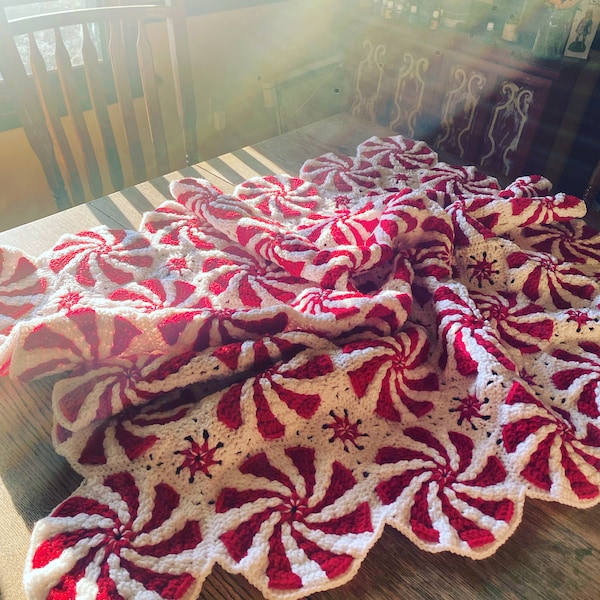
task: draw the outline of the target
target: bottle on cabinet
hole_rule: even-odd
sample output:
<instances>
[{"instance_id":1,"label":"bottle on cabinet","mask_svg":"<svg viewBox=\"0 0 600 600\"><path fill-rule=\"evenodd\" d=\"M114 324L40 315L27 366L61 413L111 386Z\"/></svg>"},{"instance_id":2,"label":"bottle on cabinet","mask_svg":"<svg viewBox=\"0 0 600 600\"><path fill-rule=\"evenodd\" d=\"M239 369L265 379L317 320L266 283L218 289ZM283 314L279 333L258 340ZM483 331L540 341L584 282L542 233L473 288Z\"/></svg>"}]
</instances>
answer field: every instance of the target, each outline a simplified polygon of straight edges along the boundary
<instances>
[{"instance_id":1,"label":"bottle on cabinet","mask_svg":"<svg viewBox=\"0 0 600 600\"><path fill-rule=\"evenodd\" d=\"M519 19L517 15L513 13L509 13L504 23L501 36L504 41L513 42L518 42L518 37Z\"/></svg>"},{"instance_id":2,"label":"bottle on cabinet","mask_svg":"<svg viewBox=\"0 0 600 600\"><path fill-rule=\"evenodd\" d=\"M404 20L406 11L406 4L405 0L396 0L394 8L394 19L398 21Z\"/></svg>"},{"instance_id":3,"label":"bottle on cabinet","mask_svg":"<svg viewBox=\"0 0 600 600\"><path fill-rule=\"evenodd\" d=\"M420 20L419 9L418 4L412 2L409 8L408 23L416 26L420 24Z\"/></svg>"},{"instance_id":4,"label":"bottle on cabinet","mask_svg":"<svg viewBox=\"0 0 600 600\"><path fill-rule=\"evenodd\" d=\"M431 17L429 21L429 29L433 31L437 30L439 29L440 17L440 10L438 9L434 9L431 14Z\"/></svg>"},{"instance_id":5,"label":"bottle on cabinet","mask_svg":"<svg viewBox=\"0 0 600 600\"><path fill-rule=\"evenodd\" d=\"M464 29L468 21L471 9L471 0L441 0L441 8L443 12L441 23L445 29L455 29L460 30Z\"/></svg>"},{"instance_id":6,"label":"bottle on cabinet","mask_svg":"<svg viewBox=\"0 0 600 600\"><path fill-rule=\"evenodd\" d=\"M395 6L394 5L394 0L384 0L383 13L383 15L384 19L389 20L393 19Z\"/></svg>"}]
</instances>

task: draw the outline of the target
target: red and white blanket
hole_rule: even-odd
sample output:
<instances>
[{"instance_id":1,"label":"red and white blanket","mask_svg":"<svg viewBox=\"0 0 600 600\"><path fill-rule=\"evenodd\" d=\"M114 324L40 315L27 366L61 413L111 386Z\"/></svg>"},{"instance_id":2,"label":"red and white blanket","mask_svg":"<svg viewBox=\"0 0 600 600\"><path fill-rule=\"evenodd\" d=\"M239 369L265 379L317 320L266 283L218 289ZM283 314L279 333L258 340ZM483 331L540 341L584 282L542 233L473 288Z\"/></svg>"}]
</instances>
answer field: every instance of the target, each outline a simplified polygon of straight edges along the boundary
<instances>
[{"instance_id":1,"label":"red and white blanket","mask_svg":"<svg viewBox=\"0 0 600 600\"><path fill-rule=\"evenodd\" d=\"M35 259L9 247L0 249L0 367L3 373L23 381L62 373L53 393L53 445L85 479L79 489L35 526L24 573L29 598L195 598L214 564L243 575L269 599L294 599L348 582L388 524L410 538L420 550L453 552L478 559L491 555L519 526L526 496L588 508L600 500L600 235L584 224L585 205L572 195L550 195L550 182L540 177L521 177L504 189L474 168L443 164L426 144L399 137L363 141L354 157L326 155L305 162L299 178L283 175L248 180L227 196L203 180L185 179L172 184L173 199L145 215L139 232L101 228L63 237L52 250Z\"/></svg>"}]
</instances>

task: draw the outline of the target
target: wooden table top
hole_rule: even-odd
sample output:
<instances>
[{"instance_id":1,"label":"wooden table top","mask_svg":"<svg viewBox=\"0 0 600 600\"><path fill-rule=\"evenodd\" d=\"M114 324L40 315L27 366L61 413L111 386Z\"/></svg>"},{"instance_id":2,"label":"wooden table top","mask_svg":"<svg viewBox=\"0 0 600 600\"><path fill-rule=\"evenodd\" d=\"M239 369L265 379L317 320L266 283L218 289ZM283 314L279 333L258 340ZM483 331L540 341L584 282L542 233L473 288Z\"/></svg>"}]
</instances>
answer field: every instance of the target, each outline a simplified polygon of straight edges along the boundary
<instances>
[{"instance_id":1,"label":"wooden table top","mask_svg":"<svg viewBox=\"0 0 600 600\"><path fill-rule=\"evenodd\" d=\"M335 600L526 599L531 600L600 599L600 506L585 510L528 499L525 507L523 521L513 536L490 558L478 561L447 553L433 554L419 550L407 539L389 526L367 557L355 578L344 586L309 596L313 600ZM385 135L388 131L342 114L203 163L0 234L0 245L14 245L34 256L52 247L63 233L80 231L102 224L118 228L137 229L142 214L169 198L168 181L186 176L204 177L225 192L231 192L237 184L250 177L269 174L296 173L306 159L330 151L353 155L357 144L372 135ZM24 385L0 377L0 599L20 600L24 597L21 580L31 529L36 520L46 516L78 486L80 477L53 450L50 440L52 378ZM199 600L257 600L264 597L241 576L230 575L217 566L204 584Z\"/></svg>"}]
</instances>

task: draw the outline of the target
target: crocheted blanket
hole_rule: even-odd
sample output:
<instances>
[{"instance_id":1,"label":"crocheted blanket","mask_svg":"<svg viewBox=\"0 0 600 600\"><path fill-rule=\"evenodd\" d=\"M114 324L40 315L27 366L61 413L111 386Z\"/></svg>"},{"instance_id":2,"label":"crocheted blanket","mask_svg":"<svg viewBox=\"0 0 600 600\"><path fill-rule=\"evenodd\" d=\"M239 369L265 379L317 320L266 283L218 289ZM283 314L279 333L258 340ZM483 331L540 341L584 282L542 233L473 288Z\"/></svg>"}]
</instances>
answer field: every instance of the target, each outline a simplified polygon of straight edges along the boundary
<instances>
[{"instance_id":1,"label":"crocheted blanket","mask_svg":"<svg viewBox=\"0 0 600 600\"><path fill-rule=\"evenodd\" d=\"M449 551L474 558L489 557L519 526L526 496L588 508L600 499L600 313L599 309L600 235L582 222L586 207L577 197L551 193L548 179L522 176L506 188L474 168L444 164L426 144L398 136L364 141L354 157L328 154L306 161L298 177L283 175L248 180L227 196L202 179L184 179L171 184L172 199L145 215L139 232L98 228L62 238L53 249L35 259L9 246L0 250L0 363L3 373L23 381L61 373L53 393L53 444L84 479L80 487L34 528L25 571L25 587L30 598L195 598L214 564L243 575L269 599L294 599L348 582L388 524L426 551Z\"/></svg>"}]
</instances>

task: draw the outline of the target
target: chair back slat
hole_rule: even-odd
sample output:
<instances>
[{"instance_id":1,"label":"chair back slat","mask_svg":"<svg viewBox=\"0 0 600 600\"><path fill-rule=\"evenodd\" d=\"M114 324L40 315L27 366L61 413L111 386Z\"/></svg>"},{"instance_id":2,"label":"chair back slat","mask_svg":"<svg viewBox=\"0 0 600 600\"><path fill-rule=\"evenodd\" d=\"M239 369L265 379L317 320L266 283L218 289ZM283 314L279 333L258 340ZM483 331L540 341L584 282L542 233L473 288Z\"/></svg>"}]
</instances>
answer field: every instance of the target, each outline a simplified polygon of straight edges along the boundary
<instances>
[{"instance_id":1,"label":"chair back slat","mask_svg":"<svg viewBox=\"0 0 600 600\"><path fill-rule=\"evenodd\" d=\"M185 13L185 0L165 0L171 11L171 15L168 21L170 50L173 67L173 75L175 82L175 91L179 114L182 122L187 165L192 165L200 161L196 129L197 125L196 103L193 80L193 71L189 49L188 23Z\"/></svg>"},{"instance_id":2,"label":"chair back slat","mask_svg":"<svg viewBox=\"0 0 600 600\"><path fill-rule=\"evenodd\" d=\"M38 158L59 211L71 205L65 186L63 177L55 155L53 142L45 125L45 119L40 105L36 98L36 93L32 80L28 77L9 29L7 20L3 11L0 11L0 69L16 112L27 139Z\"/></svg>"},{"instance_id":3,"label":"chair back slat","mask_svg":"<svg viewBox=\"0 0 600 600\"><path fill-rule=\"evenodd\" d=\"M27 137L40 162L59 209L106 194L184 166L182 157L176 165L173 160L184 146L187 164L199 161L196 125L196 106L184 0L165 0L164 4L153 3L68 10L9 20L0 8L0 69ZM156 73L156 66L165 67L154 46L155 24L167 24L169 44L168 48L170 73L164 75ZM54 56L57 68L46 66L45 55L36 41L37 31L55 32ZM32 74L28 76L14 37L23 33L28 41ZM80 48L71 49L71 32L68 26L77 26L82 33ZM173 127L169 113L174 102L180 119L175 130L166 131L166 123ZM100 56L96 31L105 36Z\"/></svg>"},{"instance_id":4,"label":"chair back slat","mask_svg":"<svg viewBox=\"0 0 600 600\"><path fill-rule=\"evenodd\" d=\"M102 83L102 75L95 45L91 37L88 23L82 23L83 34L82 49L82 56L91 103L96 116L101 135L106 159L112 184L115 189L122 189L124 185L124 177L116 141L109 114L106 93Z\"/></svg>"},{"instance_id":5,"label":"chair back slat","mask_svg":"<svg viewBox=\"0 0 600 600\"><path fill-rule=\"evenodd\" d=\"M65 46L60 28L55 28L55 53L57 70L61 86L62 93L74 126L76 136L85 162L84 166L87 176L90 189L93 196L98 197L103 194L103 189L101 177L94 148L78 95L73 72L73 68L70 55Z\"/></svg>"},{"instance_id":6,"label":"chair back slat","mask_svg":"<svg viewBox=\"0 0 600 600\"><path fill-rule=\"evenodd\" d=\"M146 165L136 117L130 80L127 68L127 60L123 38L122 24L117 21L110 21L109 51L118 102L128 146L135 181L144 181L147 177Z\"/></svg>"},{"instance_id":7,"label":"chair back slat","mask_svg":"<svg viewBox=\"0 0 600 600\"><path fill-rule=\"evenodd\" d=\"M151 136L157 167L160 172L165 173L171 171L168 154L167 144L158 90L156 80L152 50L144 24L140 20L138 27L137 52L144 95L146 99L146 106Z\"/></svg>"},{"instance_id":8,"label":"chair back slat","mask_svg":"<svg viewBox=\"0 0 600 600\"><path fill-rule=\"evenodd\" d=\"M49 134L59 151L57 157L59 163L69 183L71 192L72 202L78 204L84 201L85 195L81 177L62 122L61 115L63 111L63 106L57 93L51 84L45 61L32 31L28 36L29 40L30 64L34 83L41 101L41 106L47 122Z\"/></svg>"}]
</instances>

